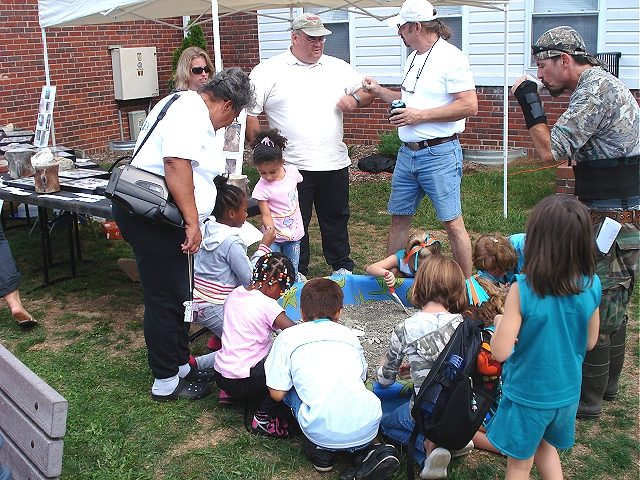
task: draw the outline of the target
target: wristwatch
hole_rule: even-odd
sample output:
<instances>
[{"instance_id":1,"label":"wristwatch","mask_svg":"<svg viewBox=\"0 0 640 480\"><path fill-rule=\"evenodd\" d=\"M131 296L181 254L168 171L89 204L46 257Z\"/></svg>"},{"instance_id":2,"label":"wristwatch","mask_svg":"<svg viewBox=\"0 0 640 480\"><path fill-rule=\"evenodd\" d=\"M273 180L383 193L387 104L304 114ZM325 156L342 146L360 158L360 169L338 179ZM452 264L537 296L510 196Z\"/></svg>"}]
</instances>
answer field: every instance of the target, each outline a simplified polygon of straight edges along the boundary
<instances>
[{"instance_id":1,"label":"wristwatch","mask_svg":"<svg viewBox=\"0 0 640 480\"><path fill-rule=\"evenodd\" d=\"M361 100L360 96L356 93L355 92L350 94L350 96L351 96L356 100L357 104L357 106L360 106L361 102Z\"/></svg>"}]
</instances>

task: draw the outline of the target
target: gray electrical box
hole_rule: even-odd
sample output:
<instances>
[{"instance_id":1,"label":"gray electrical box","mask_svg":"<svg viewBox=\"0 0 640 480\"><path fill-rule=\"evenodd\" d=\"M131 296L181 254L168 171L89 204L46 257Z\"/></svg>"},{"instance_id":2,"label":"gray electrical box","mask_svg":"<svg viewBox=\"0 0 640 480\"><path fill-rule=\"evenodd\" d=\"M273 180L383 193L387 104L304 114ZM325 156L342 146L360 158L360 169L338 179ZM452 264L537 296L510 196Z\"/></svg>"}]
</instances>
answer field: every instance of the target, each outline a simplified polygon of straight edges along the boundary
<instances>
[{"instance_id":1,"label":"gray electrical box","mask_svg":"<svg viewBox=\"0 0 640 480\"><path fill-rule=\"evenodd\" d=\"M146 111L142 110L137 111L132 111L128 112L128 116L130 136L131 140L137 140L140 132L146 119Z\"/></svg>"},{"instance_id":2,"label":"gray electrical box","mask_svg":"<svg viewBox=\"0 0 640 480\"><path fill-rule=\"evenodd\" d=\"M125 48L117 47L111 49L114 85L115 100L125 100L152 97L159 95L156 49L155 47Z\"/></svg>"}]
</instances>

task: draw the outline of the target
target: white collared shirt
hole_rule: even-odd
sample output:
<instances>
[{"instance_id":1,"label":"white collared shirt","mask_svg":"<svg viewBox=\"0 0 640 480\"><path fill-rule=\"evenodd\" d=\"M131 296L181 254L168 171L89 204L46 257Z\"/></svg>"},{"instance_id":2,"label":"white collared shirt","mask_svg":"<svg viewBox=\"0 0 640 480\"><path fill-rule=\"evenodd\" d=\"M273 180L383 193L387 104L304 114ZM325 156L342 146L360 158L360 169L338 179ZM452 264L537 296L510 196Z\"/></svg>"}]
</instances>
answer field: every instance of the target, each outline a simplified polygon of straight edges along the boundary
<instances>
[{"instance_id":1,"label":"white collared shirt","mask_svg":"<svg viewBox=\"0 0 640 480\"><path fill-rule=\"evenodd\" d=\"M404 87L409 90L414 90L415 94L402 91L402 99L409 108L426 109L438 107L452 103L455 99L453 94L475 89L475 85L467 57L459 49L440 37L430 50L422 54L413 53L408 57L405 68L405 74ZM429 122L405 126L398 128L398 135L403 142L415 142L427 139L446 137L463 132L465 128L465 119L452 122ZM422 71L416 83L416 79L420 70Z\"/></svg>"},{"instance_id":2,"label":"white collared shirt","mask_svg":"<svg viewBox=\"0 0 640 480\"><path fill-rule=\"evenodd\" d=\"M250 77L255 88L256 106L247 113L254 116L265 113L272 128L277 128L288 141L284 154L285 161L296 166L299 170L326 171L338 170L350 165L347 148L343 141L343 115L336 105L342 96L354 92L361 87L363 78L352 66L342 60L324 54L315 64L307 64L299 60L287 48L287 51L261 62L252 70Z\"/></svg>"},{"instance_id":3,"label":"white collared shirt","mask_svg":"<svg viewBox=\"0 0 640 480\"><path fill-rule=\"evenodd\" d=\"M224 161L220 144L216 140L216 134L210 119L207 106L201 96L195 91L179 92L180 97L168 109L165 117L159 122L149 138L137 154L132 164L137 167L164 176L164 157L174 157L190 160L193 171L194 195L200 222L204 221L211 213L215 205L216 189L213 183L214 177L224 171ZM156 104L147 117L136 144L136 152L162 108L174 94L170 94Z\"/></svg>"}]
</instances>

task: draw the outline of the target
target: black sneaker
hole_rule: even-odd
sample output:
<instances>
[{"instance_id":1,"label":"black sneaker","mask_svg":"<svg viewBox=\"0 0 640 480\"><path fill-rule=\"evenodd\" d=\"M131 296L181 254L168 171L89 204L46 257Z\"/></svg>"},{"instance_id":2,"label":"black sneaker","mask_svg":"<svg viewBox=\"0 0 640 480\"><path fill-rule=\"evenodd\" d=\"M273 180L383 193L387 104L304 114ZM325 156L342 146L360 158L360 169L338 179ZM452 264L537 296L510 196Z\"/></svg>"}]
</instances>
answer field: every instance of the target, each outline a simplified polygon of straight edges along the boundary
<instances>
[{"instance_id":1,"label":"black sneaker","mask_svg":"<svg viewBox=\"0 0 640 480\"><path fill-rule=\"evenodd\" d=\"M387 480L399 467L400 463L397 457L396 450L394 446L387 444L374 444L363 459L355 475L355 480Z\"/></svg>"},{"instance_id":2,"label":"black sneaker","mask_svg":"<svg viewBox=\"0 0 640 480\"><path fill-rule=\"evenodd\" d=\"M206 383L210 383L214 382L215 378L215 372L213 368L205 369L199 369L191 367L189 373L184 377L186 381L195 382Z\"/></svg>"},{"instance_id":3,"label":"black sneaker","mask_svg":"<svg viewBox=\"0 0 640 480\"><path fill-rule=\"evenodd\" d=\"M303 438L303 449L305 454L312 464L316 471L321 472L328 472L332 470L334 465L335 452L330 450L325 449L314 444L305 437Z\"/></svg>"}]
</instances>

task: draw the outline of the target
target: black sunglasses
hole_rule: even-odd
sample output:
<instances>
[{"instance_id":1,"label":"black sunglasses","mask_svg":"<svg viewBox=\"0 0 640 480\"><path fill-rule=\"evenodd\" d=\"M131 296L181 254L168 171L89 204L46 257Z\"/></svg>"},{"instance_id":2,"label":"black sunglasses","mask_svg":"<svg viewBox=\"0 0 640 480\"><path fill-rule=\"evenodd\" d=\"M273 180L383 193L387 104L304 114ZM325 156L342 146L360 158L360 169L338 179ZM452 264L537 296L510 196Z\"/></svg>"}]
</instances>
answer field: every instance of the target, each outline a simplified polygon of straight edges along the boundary
<instances>
[{"instance_id":1,"label":"black sunglasses","mask_svg":"<svg viewBox=\"0 0 640 480\"><path fill-rule=\"evenodd\" d=\"M532 48L532 53L535 55L542 52L554 50L554 51L558 51L572 55L586 55L587 52L579 50L572 51L568 51L565 47L561 46L556 46L554 45L546 47L538 46L534 45Z\"/></svg>"},{"instance_id":2,"label":"black sunglasses","mask_svg":"<svg viewBox=\"0 0 640 480\"><path fill-rule=\"evenodd\" d=\"M196 75L199 75L206 71L207 74L211 73L211 69L207 66L203 66L205 67L193 67L191 68L191 72Z\"/></svg>"}]
</instances>

